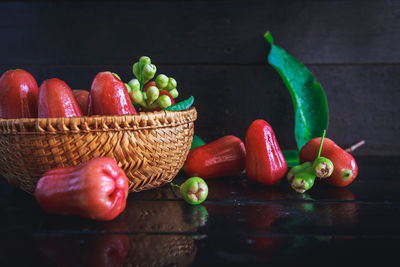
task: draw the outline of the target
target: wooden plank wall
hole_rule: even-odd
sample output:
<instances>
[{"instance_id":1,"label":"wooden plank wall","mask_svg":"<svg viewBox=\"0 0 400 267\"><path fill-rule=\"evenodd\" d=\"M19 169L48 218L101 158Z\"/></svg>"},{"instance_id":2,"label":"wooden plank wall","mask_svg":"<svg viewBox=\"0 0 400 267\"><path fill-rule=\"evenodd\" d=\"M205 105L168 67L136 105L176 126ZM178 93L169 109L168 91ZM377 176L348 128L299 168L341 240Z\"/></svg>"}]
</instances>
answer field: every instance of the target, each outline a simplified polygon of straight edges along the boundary
<instances>
[{"instance_id":1,"label":"wooden plank wall","mask_svg":"<svg viewBox=\"0 0 400 267\"><path fill-rule=\"evenodd\" d=\"M364 138L367 144L355 152L360 155L400 155L400 109L398 105L400 98L400 1L393 0L359 1L332 0L328 1L167 1L111 2L0 2L0 72L16 67L27 69L36 77L39 83L48 78L57 77L63 79L73 88L89 89L92 79L98 71L109 70L116 72L125 80L132 78L131 65L142 55L150 56L160 72L176 78L182 98L194 95L199 116L196 126L196 133L208 142L228 133L244 138L247 127L254 119L262 118L268 121L275 129L281 148L295 148L293 129L293 111L290 96L276 72L265 62L269 48L263 38L264 31L270 30L275 38L275 42L306 64L325 88L328 98L330 114L329 136L342 146L347 146Z\"/></svg>"}]
</instances>

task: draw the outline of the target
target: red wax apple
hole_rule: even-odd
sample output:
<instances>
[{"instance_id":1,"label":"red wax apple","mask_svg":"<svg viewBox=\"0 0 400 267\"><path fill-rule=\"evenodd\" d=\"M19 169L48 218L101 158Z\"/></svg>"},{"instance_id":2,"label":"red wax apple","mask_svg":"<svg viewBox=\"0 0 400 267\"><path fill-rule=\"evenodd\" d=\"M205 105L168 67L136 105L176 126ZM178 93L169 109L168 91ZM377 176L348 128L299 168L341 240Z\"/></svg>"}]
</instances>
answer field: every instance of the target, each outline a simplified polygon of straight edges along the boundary
<instances>
[{"instance_id":1,"label":"red wax apple","mask_svg":"<svg viewBox=\"0 0 400 267\"><path fill-rule=\"evenodd\" d=\"M89 115L129 115L137 113L134 107L131 102L127 89L123 82L116 77L110 72L106 71L107 72L101 72L97 74L92 83L89 98Z\"/></svg>"},{"instance_id":2,"label":"red wax apple","mask_svg":"<svg viewBox=\"0 0 400 267\"><path fill-rule=\"evenodd\" d=\"M287 164L284 158L276 139L275 134L271 126L264 120L259 119L252 122L247 131L245 140L247 153L246 156L246 173L249 179L262 184L269 185L278 183L284 176L287 170Z\"/></svg>"},{"instance_id":3,"label":"red wax apple","mask_svg":"<svg viewBox=\"0 0 400 267\"><path fill-rule=\"evenodd\" d=\"M24 70L20 69L8 70L0 77L0 117L6 119L29 118L36 118L38 113L38 108L37 106L39 89L36 81L31 74Z\"/></svg>"},{"instance_id":4,"label":"red wax apple","mask_svg":"<svg viewBox=\"0 0 400 267\"><path fill-rule=\"evenodd\" d=\"M52 78L44 81L41 85L39 90L38 111L38 118L47 118L70 117L79 117L83 115L78 104L73 94L71 89L65 82L61 80L56 78Z\"/></svg>"},{"instance_id":5,"label":"red wax apple","mask_svg":"<svg viewBox=\"0 0 400 267\"><path fill-rule=\"evenodd\" d=\"M127 176L114 159L103 157L95 158L80 165L70 167L58 168L47 171L38 181L35 191L36 200L43 210L49 213L60 214L71 214L93 219L106 221L111 220L118 216L125 208L129 189Z\"/></svg>"},{"instance_id":6,"label":"red wax apple","mask_svg":"<svg viewBox=\"0 0 400 267\"><path fill-rule=\"evenodd\" d=\"M73 90L73 93L77 102L80 107L81 111L82 111L83 115L87 116L88 114L89 95L89 91L85 90Z\"/></svg>"}]
</instances>

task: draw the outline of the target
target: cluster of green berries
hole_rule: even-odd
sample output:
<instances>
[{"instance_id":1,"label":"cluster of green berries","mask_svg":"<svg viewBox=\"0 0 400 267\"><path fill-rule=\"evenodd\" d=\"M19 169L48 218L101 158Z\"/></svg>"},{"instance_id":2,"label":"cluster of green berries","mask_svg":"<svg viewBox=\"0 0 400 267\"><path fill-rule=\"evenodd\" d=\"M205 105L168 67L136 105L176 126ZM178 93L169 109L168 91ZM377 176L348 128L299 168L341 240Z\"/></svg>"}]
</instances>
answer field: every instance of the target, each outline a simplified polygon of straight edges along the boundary
<instances>
[{"instance_id":1,"label":"cluster of green berries","mask_svg":"<svg viewBox=\"0 0 400 267\"><path fill-rule=\"evenodd\" d=\"M155 76L157 69L155 65L151 63L151 59L146 56L141 56L138 62L134 63L132 68L134 76L137 77L125 84L129 94L133 103L142 107L147 110L162 109L166 108L175 103L174 99L178 97L177 83L175 79L164 74L159 74L155 79L155 81L149 82Z\"/></svg>"},{"instance_id":2,"label":"cluster of green berries","mask_svg":"<svg viewBox=\"0 0 400 267\"><path fill-rule=\"evenodd\" d=\"M317 158L312 162L304 162L303 164L293 167L287 174L287 179L291 186L296 192L303 193L311 188L314 184L315 180L317 177L321 179L327 178L332 175L334 169L334 165L330 159L320 156L322 148L323 142L326 132L324 131L321 141L320 147Z\"/></svg>"}]
</instances>

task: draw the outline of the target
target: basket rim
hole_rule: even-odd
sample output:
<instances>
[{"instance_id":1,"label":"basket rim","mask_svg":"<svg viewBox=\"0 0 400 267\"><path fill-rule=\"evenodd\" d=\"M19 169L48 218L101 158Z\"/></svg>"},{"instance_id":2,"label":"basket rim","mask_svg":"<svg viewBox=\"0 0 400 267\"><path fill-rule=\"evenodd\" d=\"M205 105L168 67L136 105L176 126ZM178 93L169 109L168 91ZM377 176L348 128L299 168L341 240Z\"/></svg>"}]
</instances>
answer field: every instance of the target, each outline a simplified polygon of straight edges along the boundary
<instances>
[{"instance_id":1,"label":"basket rim","mask_svg":"<svg viewBox=\"0 0 400 267\"><path fill-rule=\"evenodd\" d=\"M197 111L193 105L190 109L179 111L168 111L164 110L160 111L142 112L132 115L117 115L113 116L105 115L84 116L80 117L42 118L30 118L8 119L0 118L0 134L24 135L29 134L63 134L68 133L91 132L118 131L126 131L172 127L194 122L197 118Z\"/></svg>"}]
</instances>

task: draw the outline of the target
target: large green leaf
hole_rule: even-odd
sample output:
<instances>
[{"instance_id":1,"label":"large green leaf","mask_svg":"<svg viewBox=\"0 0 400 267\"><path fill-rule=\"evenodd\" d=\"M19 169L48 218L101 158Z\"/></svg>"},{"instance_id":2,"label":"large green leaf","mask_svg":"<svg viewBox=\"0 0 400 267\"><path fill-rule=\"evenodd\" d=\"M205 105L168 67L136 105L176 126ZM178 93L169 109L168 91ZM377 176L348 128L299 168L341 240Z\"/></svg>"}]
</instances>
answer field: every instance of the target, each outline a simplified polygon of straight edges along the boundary
<instances>
[{"instance_id":1,"label":"large green leaf","mask_svg":"<svg viewBox=\"0 0 400 267\"><path fill-rule=\"evenodd\" d=\"M299 152L296 150L282 150L283 155L287 163L287 165L289 168L292 167L299 165Z\"/></svg>"},{"instance_id":2,"label":"large green leaf","mask_svg":"<svg viewBox=\"0 0 400 267\"><path fill-rule=\"evenodd\" d=\"M295 117L295 137L299 151L304 144L313 138L320 136L324 129L327 129L329 119L327 98L321 85L317 82L315 77L299 60L285 52L285 50L275 45L271 34L268 31L264 36L271 46L270 52L268 56L268 63L275 68L283 80L291 95L294 107Z\"/></svg>"}]
</instances>

